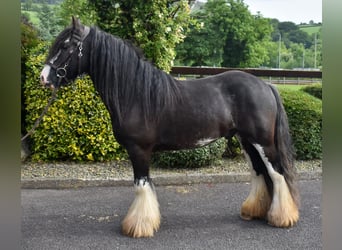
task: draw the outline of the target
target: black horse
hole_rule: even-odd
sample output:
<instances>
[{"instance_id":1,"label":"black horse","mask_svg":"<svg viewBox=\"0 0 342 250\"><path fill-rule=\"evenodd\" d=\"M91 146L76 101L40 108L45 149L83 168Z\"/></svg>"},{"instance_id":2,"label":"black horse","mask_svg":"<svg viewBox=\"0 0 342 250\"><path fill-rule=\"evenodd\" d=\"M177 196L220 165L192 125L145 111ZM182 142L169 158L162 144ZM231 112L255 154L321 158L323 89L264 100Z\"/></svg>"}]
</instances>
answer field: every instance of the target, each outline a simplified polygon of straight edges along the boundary
<instances>
[{"instance_id":1,"label":"black horse","mask_svg":"<svg viewBox=\"0 0 342 250\"><path fill-rule=\"evenodd\" d=\"M160 213L155 191L149 175L149 164L152 153L159 150L173 150L203 146L221 137L231 138L233 135L237 135L252 169L251 192L241 207L241 218L246 219L263 218L276 227L291 227L299 220L298 203L298 194L294 179L293 153L286 114L277 90L269 84L265 83L253 75L238 71L232 71L197 80L180 81L153 66L150 62L146 61L140 51L126 41L102 31L95 27L84 26L78 20L73 18L72 25L60 33L51 48L41 75L41 82L46 86L57 88L68 83L79 75L85 73L89 74L111 117L114 134L118 142L126 148L133 166L136 197L122 223L123 233L133 237L151 237L160 226Z\"/></svg>"}]
</instances>

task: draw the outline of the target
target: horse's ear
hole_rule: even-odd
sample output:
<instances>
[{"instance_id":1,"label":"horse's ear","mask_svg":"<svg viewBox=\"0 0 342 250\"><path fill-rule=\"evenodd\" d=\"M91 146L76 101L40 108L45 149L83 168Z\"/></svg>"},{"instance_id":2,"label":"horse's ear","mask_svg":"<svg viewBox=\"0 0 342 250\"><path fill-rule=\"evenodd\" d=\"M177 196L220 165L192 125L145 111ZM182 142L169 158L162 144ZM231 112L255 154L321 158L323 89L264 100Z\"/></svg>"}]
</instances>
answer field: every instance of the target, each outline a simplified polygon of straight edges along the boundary
<instances>
[{"instance_id":1,"label":"horse's ear","mask_svg":"<svg viewBox=\"0 0 342 250\"><path fill-rule=\"evenodd\" d=\"M78 18L77 18L73 16L72 17L72 25L73 29L82 29L83 27L83 26Z\"/></svg>"}]
</instances>

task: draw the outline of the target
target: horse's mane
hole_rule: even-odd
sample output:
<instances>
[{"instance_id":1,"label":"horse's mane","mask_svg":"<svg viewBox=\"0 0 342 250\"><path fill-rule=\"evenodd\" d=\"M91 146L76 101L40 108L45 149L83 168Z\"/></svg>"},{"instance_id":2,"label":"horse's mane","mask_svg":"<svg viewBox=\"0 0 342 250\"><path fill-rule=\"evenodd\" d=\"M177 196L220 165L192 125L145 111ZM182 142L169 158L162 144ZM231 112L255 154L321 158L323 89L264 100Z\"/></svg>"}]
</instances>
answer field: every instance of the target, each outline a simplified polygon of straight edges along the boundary
<instances>
[{"instance_id":1,"label":"horse's mane","mask_svg":"<svg viewBox=\"0 0 342 250\"><path fill-rule=\"evenodd\" d=\"M173 105L180 100L180 95L179 84L174 78L155 67L143 57L142 53L130 43L112 35L104 32L95 27L92 27L92 38L90 65L90 74L93 79L95 87L101 96L109 112L116 115L120 122L135 104L139 108L144 117L145 121L150 120L158 120L159 116L165 108L172 108Z\"/></svg>"}]
</instances>

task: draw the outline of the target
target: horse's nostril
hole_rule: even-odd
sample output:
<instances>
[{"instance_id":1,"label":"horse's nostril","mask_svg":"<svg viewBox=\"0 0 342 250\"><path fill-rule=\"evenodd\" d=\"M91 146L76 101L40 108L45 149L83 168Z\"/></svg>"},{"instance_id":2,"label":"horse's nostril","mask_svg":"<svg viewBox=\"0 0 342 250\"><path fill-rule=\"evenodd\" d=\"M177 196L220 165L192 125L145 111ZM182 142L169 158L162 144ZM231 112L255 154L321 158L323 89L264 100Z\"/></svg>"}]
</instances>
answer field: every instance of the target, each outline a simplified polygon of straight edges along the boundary
<instances>
[{"instance_id":1,"label":"horse's nostril","mask_svg":"<svg viewBox=\"0 0 342 250\"><path fill-rule=\"evenodd\" d=\"M40 83L43 85L45 85L49 83L44 75L41 75L40 78Z\"/></svg>"},{"instance_id":2,"label":"horse's nostril","mask_svg":"<svg viewBox=\"0 0 342 250\"><path fill-rule=\"evenodd\" d=\"M40 82L44 85L48 83L48 77L50 73L50 68L52 68L48 65L45 65L40 75Z\"/></svg>"},{"instance_id":3,"label":"horse's nostril","mask_svg":"<svg viewBox=\"0 0 342 250\"><path fill-rule=\"evenodd\" d=\"M45 75L41 75L40 77L40 81L42 84L46 83L46 80L44 76Z\"/></svg>"}]
</instances>

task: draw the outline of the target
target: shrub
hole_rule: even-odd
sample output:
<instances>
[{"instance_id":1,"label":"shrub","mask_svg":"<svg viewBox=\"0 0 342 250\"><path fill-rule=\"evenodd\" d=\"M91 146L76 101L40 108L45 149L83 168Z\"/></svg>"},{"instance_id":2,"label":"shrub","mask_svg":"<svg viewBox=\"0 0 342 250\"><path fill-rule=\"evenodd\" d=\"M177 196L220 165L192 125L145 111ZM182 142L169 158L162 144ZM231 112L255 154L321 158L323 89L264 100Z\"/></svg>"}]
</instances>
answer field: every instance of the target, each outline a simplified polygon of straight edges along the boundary
<instances>
[{"instance_id":1,"label":"shrub","mask_svg":"<svg viewBox=\"0 0 342 250\"><path fill-rule=\"evenodd\" d=\"M51 106L33 135L31 148L32 152L32 160L37 161L71 160L74 161L96 161L117 160L126 157L126 152L116 141L113 135L109 114L100 98L96 93L90 78L84 78L76 81L72 84L59 90L57 94L57 98ZM41 44L31 56L27 62L27 67L31 70L27 72L24 94L25 92L25 97L27 129L30 129L46 105L51 95L50 90L41 87L38 80L45 56L41 51L47 51L45 47Z\"/></svg>"},{"instance_id":2,"label":"shrub","mask_svg":"<svg viewBox=\"0 0 342 250\"><path fill-rule=\"evenodd\" d=\"M232 138L227 141L227 145L225 150L222 156L225 158L234 158L243 154L239 141L236 136L233 136Z\"/></svg>"},{"instance_id":3,"label":"shrub","mask_svg":"<svg viewBox=\"0 0 342 250\"><path fill-rule=\"evenodd\" d=\"M307 86L302 88L301 90L313 96L322 100L322 84L315 84L313 85Z\"/></svg>"},{"instance_id":4,"label":"shrub","mask_svg":"<svg viewBox=\"0 0 342 250\"><path fill-rule=\"evenodd\" d=\"M25 134L25 129L26 125L25 120L26 113L24 105L24 98L23 100L24 95L23 93L24 85L23 87L26 77L26 72L30 70L26 67L26 62L30 56L30 51L38 45L40 41L39 42L38 35L38 31L34 28L32 24L30 24L27 16L23 15L21 17L21 130L22 134Z\"/></svg>"},{"instance_id":5,"label":"shrub","mask_svg":"<svg viewBox=\"0 0 342 250\"><path fill-rule=\"evenodd\" d=\"M210 144L199 148L189 150L169 151L155 153L152 158L153 165L160 167L173 167L192 168L196 168L206 166L211 164L222 157L226 147L226 139L221 138Z\"/></svg>"},{"instance_id":6,"label":"shrub","mask_svg":"<svg viewBox=\"0 0 342 250\"><path fill-rule=\"evenodd\" d=\"M296 159L301 160L317 159L322 157L322 101L304 92L282 89L281 88L280 92L286 112L287 112L290 129L296 153Z\"/></svg>"}]
</instances>

